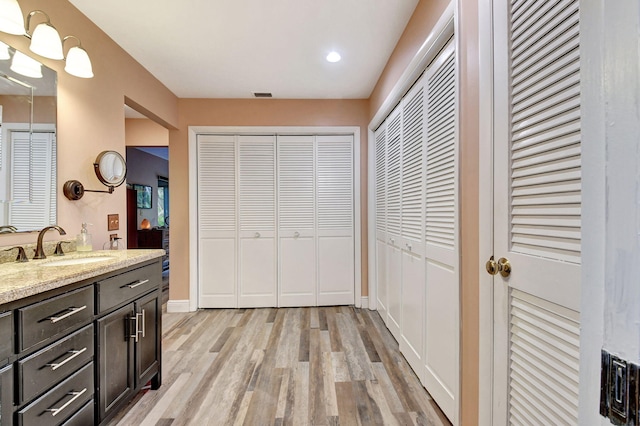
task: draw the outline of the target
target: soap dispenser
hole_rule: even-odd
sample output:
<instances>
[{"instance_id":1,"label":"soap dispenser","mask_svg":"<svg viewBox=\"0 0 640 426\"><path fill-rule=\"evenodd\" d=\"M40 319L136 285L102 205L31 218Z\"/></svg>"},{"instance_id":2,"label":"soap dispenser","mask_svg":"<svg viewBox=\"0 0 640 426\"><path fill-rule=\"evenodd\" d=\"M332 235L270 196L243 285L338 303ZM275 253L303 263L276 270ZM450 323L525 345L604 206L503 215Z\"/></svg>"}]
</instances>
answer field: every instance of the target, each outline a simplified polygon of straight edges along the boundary
<instances>
[{"instance_id":1,"label":"soap dispenser","mask_svg":"<svg viewBox=\"0 0 640 426\"><path fill-rule=\"evenodd\" d=\"M92 251L92 236L88 232L87 227L87 223L83 223L82 228L76 239L76 250L80 252L87 252Z\"/></svg>"}]
</instances>

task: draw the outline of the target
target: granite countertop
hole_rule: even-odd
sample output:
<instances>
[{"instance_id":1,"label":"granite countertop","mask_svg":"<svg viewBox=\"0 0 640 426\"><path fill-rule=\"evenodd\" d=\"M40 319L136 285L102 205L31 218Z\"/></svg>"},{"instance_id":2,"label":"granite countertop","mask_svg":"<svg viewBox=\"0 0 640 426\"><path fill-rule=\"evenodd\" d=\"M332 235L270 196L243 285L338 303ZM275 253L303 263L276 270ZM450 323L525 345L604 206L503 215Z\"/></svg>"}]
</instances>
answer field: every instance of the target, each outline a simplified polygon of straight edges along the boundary
<instances>
[{"instance_id":1,"label":"granite countertop","mask_svg":"<svg viewBox=\"0 0 640 426\"><path fill-rule=\"evenodd\" d=\"M80 281L156 258L162 257L166 252L161 249L136 249L132 250L106 250L87 252L73 252L60 256L49 256L45 259L34 260L24 263L13 262L0 264L0 304L7 303ZM48 263L91 257L108 257L108 259L87 263L53 266L44 266Z\"/></svg>"}]
</instances>

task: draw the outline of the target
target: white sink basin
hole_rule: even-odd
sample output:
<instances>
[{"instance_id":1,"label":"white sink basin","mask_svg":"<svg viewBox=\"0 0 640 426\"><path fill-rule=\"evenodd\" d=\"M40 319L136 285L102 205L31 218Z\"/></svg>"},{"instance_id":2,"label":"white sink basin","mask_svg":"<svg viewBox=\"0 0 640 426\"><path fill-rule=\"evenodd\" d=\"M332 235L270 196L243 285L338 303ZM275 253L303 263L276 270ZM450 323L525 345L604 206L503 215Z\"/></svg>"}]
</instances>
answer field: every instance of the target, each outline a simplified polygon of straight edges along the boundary
<instances>
[{"instance_id":1,"label":"white sink basin","mask_svg":"<svg viewBox=\"0 0 640 426\"><path fill-rule=\"evenodd\" d=\"M114 256L95 256L93 257L69 258L52 261L50 262L42 263L41 266L48 267L78 265L106 261L114 259Z\"/></svg>"}]
</instances>

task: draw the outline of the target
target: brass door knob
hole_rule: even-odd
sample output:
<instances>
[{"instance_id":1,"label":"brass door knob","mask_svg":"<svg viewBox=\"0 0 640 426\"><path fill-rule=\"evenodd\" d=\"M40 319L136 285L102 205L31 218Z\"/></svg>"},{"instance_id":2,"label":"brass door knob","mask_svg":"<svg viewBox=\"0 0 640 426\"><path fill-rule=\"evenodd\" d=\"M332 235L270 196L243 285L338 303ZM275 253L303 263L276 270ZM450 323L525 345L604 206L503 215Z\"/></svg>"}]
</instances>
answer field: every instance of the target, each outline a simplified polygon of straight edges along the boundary
<instances>
[{"instance_id":1,"label":"brass door knob","mask_svg":"<svg viewBox=\"0 0 640 426\"><path fill-rule=\"evenodd\" d=\"M494 259L494 256L491 256L489 260L487 261L485 266L487 271L490 275L496 275L498 272L498 267L497 263Z\"/></svg>"},{"instance_id":2,"label":"brass door knob","mask_svg":"<svg viewBox=\"0 0 640 426\"><path fill-rule=\"evenodd\" d=\"M503 257L498 260L497 263L494 259L494 256L491 256L489 260L487 261L485 266L488 273L492 275L498 274L499 272L501 276L506 278L510 275L511 271L511 267L510 263L508 259Z\"/></svg>"}]
</instances>

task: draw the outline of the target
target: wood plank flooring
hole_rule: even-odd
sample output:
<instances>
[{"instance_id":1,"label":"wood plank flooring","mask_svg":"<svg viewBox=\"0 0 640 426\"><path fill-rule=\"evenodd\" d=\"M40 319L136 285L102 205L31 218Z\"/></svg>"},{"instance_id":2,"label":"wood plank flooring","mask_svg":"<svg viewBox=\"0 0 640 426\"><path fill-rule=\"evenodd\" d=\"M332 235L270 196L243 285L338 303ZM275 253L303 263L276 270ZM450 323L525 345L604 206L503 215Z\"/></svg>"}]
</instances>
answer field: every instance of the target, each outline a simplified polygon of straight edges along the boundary
<instances>
[{"instance_id":1,"label":"wood plank flooring","mask_svg":"<svg viewBox=\"0 0 640 426\"><path fill-rule=\"evenodd\" d=\"M185 314L163 313L163 384L159 390L142 393L111 422L109 426L124 425L343 425L446 425L450 424L422 386L399 351L397 344L384 325L377 312L346 307L321 307L316 308L247 309L243 310L206 310Z\"/></svg>"}]
</instances>

